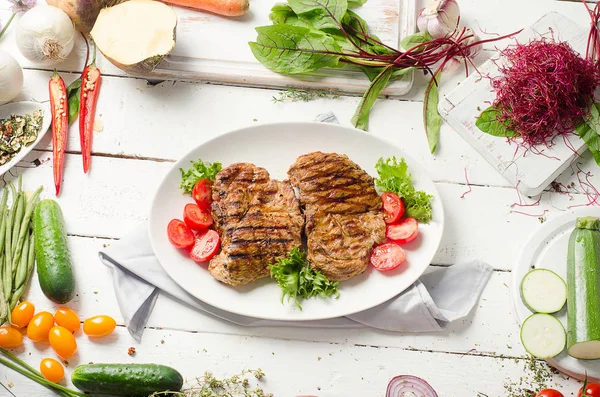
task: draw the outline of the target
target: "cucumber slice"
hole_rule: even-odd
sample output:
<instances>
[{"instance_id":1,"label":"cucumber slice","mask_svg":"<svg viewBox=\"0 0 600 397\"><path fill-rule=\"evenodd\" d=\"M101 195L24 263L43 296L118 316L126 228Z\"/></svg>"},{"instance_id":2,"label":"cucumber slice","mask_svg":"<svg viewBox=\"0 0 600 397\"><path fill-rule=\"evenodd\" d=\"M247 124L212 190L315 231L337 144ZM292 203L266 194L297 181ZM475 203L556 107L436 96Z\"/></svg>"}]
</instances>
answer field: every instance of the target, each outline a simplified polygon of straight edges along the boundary
<instances>
[{"instance_id":1,"label":"cucumber slice","mask_svg":"<svg viewBox=\"0 0 600 397\"><path fill-rule=\"evenodd\" d=\"M560 311L564 306L567 299L567 287L565 282L562 278L552 271L547 269L534 269L525 275L521 284L521 295L524 303L531 311L539 313L554 313Z\"/></svg>"},{"instance_id":2,"label":"cucumber slice","mask_svg":"<svg viewBox=\"0 0 600 397\"><path fill-rule=\"evenodd\" d=\"M563 325L558 319L553 316L548 314L536 313L527 318L523 323L521 327L521 340L524 347L527 351L535 357L544 359L554 357L563 351L566 343L566 334Z\"/></svg>"}]
</instances>

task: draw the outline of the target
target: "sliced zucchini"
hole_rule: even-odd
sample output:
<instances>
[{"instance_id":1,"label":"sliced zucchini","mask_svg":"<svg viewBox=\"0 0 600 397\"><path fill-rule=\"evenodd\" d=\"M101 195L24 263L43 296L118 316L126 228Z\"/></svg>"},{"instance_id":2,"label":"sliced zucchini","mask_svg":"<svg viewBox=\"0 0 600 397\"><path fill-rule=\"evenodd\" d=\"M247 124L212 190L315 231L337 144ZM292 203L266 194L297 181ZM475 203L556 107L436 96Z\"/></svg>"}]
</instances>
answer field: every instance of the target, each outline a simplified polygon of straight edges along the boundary
<instances>
[{"instance_id":1,"label":"sliced zucchini","mask_svg":"<svg viewBox=\"0 0 600 397\"><path fill-rule=\"evenodd\" d=\"M554 357L563 351L566 343L566 334L563 325L558 319L553 316L548 314L536 313L527 318L523 323L521 327L521 340L524 347L527 351L535 357L544 359Z\"/></svg>"},{"instance_id":2,"label":"sliced zucchini","mask_svg":"<svg viewBox=\"0 0 600 397\"><path fill-rule=\"evenodd\" d=\"M521 295L524 303L531 311L539 313L554 313L560 311L563 307L567 299L567 287L565 282L562 278L552 271L547 269L534 269L525 275L521 284Z\"/></svg>"}]
</instances>

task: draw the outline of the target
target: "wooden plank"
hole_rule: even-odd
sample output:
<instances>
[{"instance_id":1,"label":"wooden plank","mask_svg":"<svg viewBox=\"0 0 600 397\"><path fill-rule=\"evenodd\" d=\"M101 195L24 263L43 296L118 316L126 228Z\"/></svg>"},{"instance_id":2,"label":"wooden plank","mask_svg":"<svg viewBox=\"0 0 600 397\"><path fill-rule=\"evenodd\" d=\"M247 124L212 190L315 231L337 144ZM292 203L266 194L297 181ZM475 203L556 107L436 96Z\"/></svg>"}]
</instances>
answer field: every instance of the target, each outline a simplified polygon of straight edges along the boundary
<instances>
[{"instance_id":1,"label":"wooden plank","mask_svg":"<svg viewBox=\"0 0 600 397\"><path fill-rule=\"evenodd\" d=\"M532 375L524 369L524 362L515 360L451 354L409 351L405 349L364 347L312 342L291 342L284 340L228 335L220 335L163 330L148 330L145 338L141 344L134 343L124 329L119 328L117 332L109 337L98 340L91 340L78 334L79 353L68 361L68 374L76 365L91 362L154 362L177 367L187 379L193 379L208 370L219 376L226 376L248 368L261 368L266 374L264 386L267 391L277 396L314 395L321 397L356 396L382 396L391 377L402 374L410 374L424 378L434 387L440 396L501 396L506 395L505 382L518 383L521 376L528 380ZM0 381L14 384L12 391L18 396L36 396L45 397L54 395L10 370L0 366ZM28 340L24 349L32 354L19 354L29 363L36 367L41 358L54 356L47 343L37 343L35 349ZM556 384L565 391L579 389L576 382L554 374L551 384ZM132 345L136 350L135 356L131 357L126 353Z\"/></svg>"}]
</instances>

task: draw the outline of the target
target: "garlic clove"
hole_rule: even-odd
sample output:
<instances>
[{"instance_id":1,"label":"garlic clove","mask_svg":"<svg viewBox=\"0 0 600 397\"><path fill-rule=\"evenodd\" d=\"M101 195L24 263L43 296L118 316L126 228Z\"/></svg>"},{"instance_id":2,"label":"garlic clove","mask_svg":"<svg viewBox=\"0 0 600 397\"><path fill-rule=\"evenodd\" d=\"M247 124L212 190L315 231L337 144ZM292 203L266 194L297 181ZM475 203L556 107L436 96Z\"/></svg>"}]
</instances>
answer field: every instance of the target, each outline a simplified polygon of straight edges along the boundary
<instances>
[{"instance_id":1,"label":"garlic clove","mask_svg":"<svg viewBox=\"0 0 600 397\"><path fill-rule=\"evenodd\" d=\"M417 24L419 31L427 31L433 38L441 38L447 36L455 31L458 25L460 14L460 10L456 0L435 0L426 7L420 11L417 21Z\"/></svg>"}]
</instances>

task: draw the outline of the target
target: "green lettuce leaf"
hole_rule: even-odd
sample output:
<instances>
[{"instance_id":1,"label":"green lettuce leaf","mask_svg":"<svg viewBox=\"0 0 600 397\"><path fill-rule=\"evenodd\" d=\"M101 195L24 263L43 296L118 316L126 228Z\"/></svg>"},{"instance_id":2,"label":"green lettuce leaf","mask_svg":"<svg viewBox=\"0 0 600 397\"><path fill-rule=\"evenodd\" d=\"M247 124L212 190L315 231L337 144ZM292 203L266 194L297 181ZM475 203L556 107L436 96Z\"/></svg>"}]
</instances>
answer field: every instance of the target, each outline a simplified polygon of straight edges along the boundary
<instances>
[{"instance_id":1,"label":"green lettuce leaf","mask_svg":"<svg viewBox=\"0 0 600 397\"><path fill-rule=\"evenodd\" d=\"M379 189L385 192L391 192L395 193L404 201L406 216L414 218L418 221L423 223L427 223L432 220L432 209L431 202L432 196L423 191L417 191L412 184L411 179L411 175L408 171L408 167L404 159L401 159L399 163L396 158L392 157L387 159L380 158L377 162L375 167L378 173L379 177L374 180Z\"/></svg>"},{"instance_id":2,"label":"green lettuce leaf","mask_svg":"<svg viewBox=\"0 0 600 397\"><path fill-rule=\"evenodd\" d=\"M338 282L328 280L323 274L310 268L306 257L306 253L295 247L290 253L289 256L278 261L278 263L269 265L270 273L271 278L275 279L282 291L281 302L288 296L288 300L293 300L299 309L301 309L300 300L318 296L323 298L332 296L339 297Z\"/></svg>"},{"instance_id":3,"label":"green lettuce leaf","mask_svg":"<svg viewBox=\"0 0 600 397\"><path fill-rule=\"evenodd\" d=\"M222 169L222 164L219 162L209 163L211 162L205 162L200 159L195 162L192 161L192 168L185 170L180 168L182 180L180 186L181 189L186 193L191 193L195 184L202 179L208 179L214 182L216 174Z\"/></svg>"}]
</instances>

